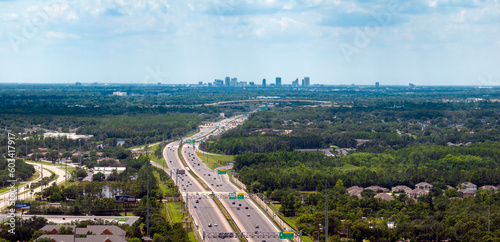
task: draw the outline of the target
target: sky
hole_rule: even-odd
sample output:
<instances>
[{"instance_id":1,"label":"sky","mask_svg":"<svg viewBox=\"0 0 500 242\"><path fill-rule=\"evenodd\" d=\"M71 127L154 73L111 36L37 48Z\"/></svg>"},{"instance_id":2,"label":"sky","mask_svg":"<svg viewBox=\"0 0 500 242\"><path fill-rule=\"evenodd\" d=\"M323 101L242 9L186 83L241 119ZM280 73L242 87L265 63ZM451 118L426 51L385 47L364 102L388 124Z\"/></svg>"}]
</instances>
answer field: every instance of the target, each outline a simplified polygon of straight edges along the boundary
<instances>
[{"instance_id":1,"label":"sky","mask_svg":"<svg viewBox=\"0 0 500 242\"><path fill-rule=\"evenodd\" d=\"M276 77L282 77L282 84L289 84L297 78L310 77L312 84L339 85L343 84L372 85L377 81L382 85L472 85L491 86L500 85L500 0L235 0L0 0L0 83L91 83L194 84L200 81L209 82L229 76L242 81L260 83L264 77L272 84Z\"/></svg>"}]
</instances>

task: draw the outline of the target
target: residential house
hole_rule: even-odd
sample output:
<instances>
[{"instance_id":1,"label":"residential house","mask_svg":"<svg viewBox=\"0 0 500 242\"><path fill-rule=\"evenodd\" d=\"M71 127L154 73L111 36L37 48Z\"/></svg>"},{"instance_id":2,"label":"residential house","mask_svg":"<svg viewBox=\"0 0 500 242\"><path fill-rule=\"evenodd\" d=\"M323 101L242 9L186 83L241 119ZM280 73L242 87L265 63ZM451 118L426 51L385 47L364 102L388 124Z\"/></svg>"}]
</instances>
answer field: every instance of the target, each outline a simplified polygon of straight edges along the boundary
<instances>
[{"instance_id":1,"label":"residential house","mask_svg":"<svg viewBox=\"0 0 500 242\"><path fill-rule=\"evenodd\" d=\"M479 188L481 189L488 190L492 190L493 192L497 192L498 190L498 188L492 185L485 185Z\"/></svg>"},{"instance_id":2,"label":"residential house","mask_svg":"<svg viewBox=\"0 0 500 242\"><path fill-rule=\"evenodd\" d=\"M372 190L376 193L388 193L390 190L386 188L375 185L373 186L368 187L365 189L369 189Z\"/></svg>"},{"instance_id":3,"label":"residential house","mask_svg":"<svg viewBox=\"0 0 500 242\"><path fill-rule=\"evenodd\" d=\"M111 235L87 235L86 238L75 238L75 242L126 242L126 240L125 238L121 236Z\"/></svg>"},{"instance_id":4,"label":"residential house","mask_svg":"<svg viewBox=\"0 0 500 242\"><path fill-rule=\"evenodd\" d=\"M463 188L464 189L471 190L469 191L475 192L477 190L477 186L475 184L468 182L465 182L461 183L461 185Z\"/></svg>"},{"instance_id":5,"label":"residential house","mask_svg":"<svg viewBox=\"0 0 500 242\"><path fill-rule=\"evenodd\" d=\"M361 193L364 189L361 187L357 186L353 186L349 188L348 187L347 192L348 192L350 196L357 196L358 198L362 198Z\"/></svg>"},{"instance_id":6,"label":"residential house","mask_svg":"<svg viewBox=\"0 0 500 242\"><path fill-rule=\"evenodd\" d=\"M74 234L76 226L74 225L47 225L41 228L42 231L47 231L47 233L52 234L59 234L59 232L61 227L71 228Z\"/></svg>"},{"instance_id":7,"label":"residential house","mask_svg":"<svg viewBox=\"0 0 500 242\"><path fill-rule=\"evenodd\" d=\"M428 193L428 192L420 188L415 188L415 189L411 191L406 193L408 197L416 199L420 196L425 195L429 194Z\"/></svg>"},{"instance_id":8,"label":"residential house","mask_svg":"<svg viewBox=\"0 0 500 242\"><path fill-rule=\"evenodd\" d=\"M90 232L95 235L113 235L120 236L124 238L126 233L124 230L117 226L99 225L89 225L85 228L76 228L76 230L75 234L77 238L82 236L80 235L85 235Z\"/></svg>"},{"instance_id":9,"label":"residential house","mask_svg":"<svg viewBox=\"0 0 500 242\"><path fill-rule=\"evenodd\" d=\"M411 191L412 191L412 189L404 185L399 185L397 186L396 186L391 189L393 193L407 193Z\"/></svg>"},{"instance_id":10,"label":"residential house","mask_svg":"<svg viewBox=\"0 0 500 242\"><path fill-rule=\"evenodd\" d=\"M459 189L458 192L459 192L461 197L464 198L469 197L473 197L475 196L475 192L471 190L467 189Z\"/></svg>"},{"instance_id":11,"label":"residential house","mask_svg":"<svg viewBox=\"0 0 500 242\"><path fill-rule=\"evenodd\" d=\"M42 235L37 239L48 238L52 240L52 242L71 242L75 241L74 235L69 235L51 234L45 234L43 235Z\"/></svg>"},{"instance_id":12,"label":"residential house","mask_svg":"<svg viewBox=\"0 0 500 242\"><path fill-rule=\"evenodd\" d=\"M395 200L394 197L391 196L391 195L383 193L381 193L376 195L373 197L378 198L382 200L389 201Z\"/></svg>"},{"instance_id":13,"label":"residential house","mask_svg":"<svg viewBox=\"0 0 500 242\"><path fill-rule=\"evenodd\" d=\"M416 188L419 188L427 192L429 192L432 188L434 186L426 182L421 182L415 185Z\"/></svg>"}]
</instances>

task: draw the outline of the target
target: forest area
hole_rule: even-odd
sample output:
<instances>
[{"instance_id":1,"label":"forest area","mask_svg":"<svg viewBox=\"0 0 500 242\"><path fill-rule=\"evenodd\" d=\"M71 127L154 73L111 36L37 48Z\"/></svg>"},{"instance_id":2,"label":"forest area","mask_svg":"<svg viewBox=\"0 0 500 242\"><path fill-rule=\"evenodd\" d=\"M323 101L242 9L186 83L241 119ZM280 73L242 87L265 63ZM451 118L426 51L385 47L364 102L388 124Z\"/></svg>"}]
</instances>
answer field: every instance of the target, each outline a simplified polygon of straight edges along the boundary
<instances>
[{"instance_id":1,"label":"forest area","mask_svg":"<svg viewBox=\"0 0 500 242\"><path fill-rule=\"evenodd\" d=\"M234 167L236 174L250 192L263 195L270 201L278 202L279 212L290 219L297 230L302 230L310 236L316 237L325 219L325 180L328 185L329 231L331 241L341 241L349 230L349 238L356 240L384 241L390 236L386 221L394 221L397 225L391 234L391 240L406 239L413 241L447 240L452 241L495 241L500 235L500 192L478 189L472 197L462 198L459 192L464 182L470 182L479 187L486 185L498 186L500 182L500 132L498 104L490 102L443 102L441 94L435 94L426 100L405 99L395 104L391 99L375 98L369 103L358 100L360 105L340 106L277 106L252 114L244 124L214 139L201 143L201 149L219 154L236 155ZM359 197L349 195L347 188L357 186L362 187L379 186L390 189L401 184L413 188L420 182L427 182L433 186L429 193L414 199L403 193L388 193L394 200L388 201L374 197L377 193L366 188ZM335 156L326 156L321 152L298 152L297 149L329 149Z\"/></svg>"}]
</instances>

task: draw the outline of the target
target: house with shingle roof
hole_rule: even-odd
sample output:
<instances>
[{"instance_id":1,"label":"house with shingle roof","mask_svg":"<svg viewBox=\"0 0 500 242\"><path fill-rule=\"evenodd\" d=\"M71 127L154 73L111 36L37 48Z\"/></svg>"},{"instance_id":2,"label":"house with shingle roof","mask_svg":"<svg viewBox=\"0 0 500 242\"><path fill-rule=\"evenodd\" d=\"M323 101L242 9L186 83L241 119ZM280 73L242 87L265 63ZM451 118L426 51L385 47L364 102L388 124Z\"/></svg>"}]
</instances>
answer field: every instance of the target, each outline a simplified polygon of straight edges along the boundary
<instances>
[{"instance_id":1,"label":"house with shingle roof","mask_svg":"<svg viewBox=\"0 0 500 242\"><path fill-rule=\"evenodd\" d=\"M461 197L464 198L469 197L473 197L475 196L475 192L467 189L459 189L458 192L459 192Z\"/></svg>"},{"instance_id":2,"label":"house with shingle roof","mask_svg":"<svg viewBox=\"0 0 500 242\"><path fill-rule=\"evenodd\" d=\"M388 201L392 201L395 200L394 197L393 197L390 195L385 193L382 193L375 195L374 198L378 198L382 200Z\"/></svg>"},{"instance_id":3,"label":"house with shingle roof","mask_svg":"<svg viewBox=\"0 0 500 242\"><path fill-rule=\"evenodd\" d=\"M41 228L42 231L46 231L50 234L59 234L61 227L71 228L73 233L75 232L76 225L47 225Z\"/></svg>"},{"instance_id":4,"label":"house with shingle roof","mask_svg":"<svg viewBox=\"0 0 500 242\"><path fill-rule=\"evenodd\" d=\"M362 187L356 186L352 186L347 189L348 194L351 196L357 196L358 198L362 198L361 193L364 189Z\"/></svg>"},{"instance_id":5,"label":"house with shingle roof","mask_svg":"<svg viewBox=\"0 0 500 242\"><path fill-rule=\"evenodd\" d=\"M429 194L428 193L428 192L420 188L415 188L415 189L409 192L407 192L408 197L410 197L416 199L420 196L425 195Z\"/></svg>"},{"instance_id":6,"label":"house with shingle roof","mask_svg":"<svg viewBox=\"0 0 500 242\"><path fill-rule=\"evenodd\" d=\"M69 235L51 234L43 234L45 235L41 235L38 239L45 238L51 239L52 241L53 242L74 242L75 240L74 235Z\"/></svg>"},{"instance_id":7,"label":"house with shingle roof","mask_svg":"<svg viewBox=\"0 0 500 242\"><path fill-rule=\"evenodd\" d=\"M490 190L494 192L497 192L498 190L498 188L492 185L485 185L481 187L478 189Z\"/></svg>"},{"instance_id":8,"label":"house with shingle roof","mask_svg":"<svg viewBox=\"0 0 500 242\"><path fill-rule=\"evenodd\" d=\"M390 190L386 188L378 186L379 185L373 185L375 186L370 186L364 189L369 189L375 192L376 193L388 193Z\"/></svg>"},{"instance_id":9,"label":"house with shingle roof","mask_svg":"<svg viewBox=\"0 0 500 242\"><path fill-rule=\"evenodd\" d=\"M397 186L391 188L393 189L391 189L393 193L406 193L411 191L412 189L404 185L399 185Z\"/></svg>"},{"instance_id":10,"label":"house with shingle roof","mask_svg":"<svg viewBox=\"0 0 500 242\"><path fill-rule=\"evenodd\" d=\"M125 238L121 237L122 236L110 235L87 235L87 237L85 238L75 238L75 242L126 242Z\"/></svg>"},{"instance_id":11,"label":"house with shingle roof","mask_svg":"<svg viewBox=\"0 0 500 242\"><path fill-rule=\"evenodd\" d=\"M460 184L462 185L461 186L465 189L475 192L477 190L477 186L475 184L468 182L464 182Z\"/></svg>"},{"instance_id":12,"label":"house with shingle roof","mask_svg":"<svg viewBox=\"0 0 500 242\"><path fill-rule=\"evenodd\" d=\"M90 225L85 228L76 228L76 230L75 234L77 238L82 236L79 235L85 235L90 232L95 235L111 235L120 236L124 238L125 238L126 233L124 230L117 226L99 225Z\"/></svg>"},{"instance_id":13,"label":"house with shingle roof","mask_svg":"<svg viewBox=\"0 0 500 242\"><path fill-rule=\"evenodd\" d=\"M432 188L434 186L426 182L421 182L417 184L416 183L415 187L423 190L427 192L429 192Z\"/></svg>"}]
</instances>

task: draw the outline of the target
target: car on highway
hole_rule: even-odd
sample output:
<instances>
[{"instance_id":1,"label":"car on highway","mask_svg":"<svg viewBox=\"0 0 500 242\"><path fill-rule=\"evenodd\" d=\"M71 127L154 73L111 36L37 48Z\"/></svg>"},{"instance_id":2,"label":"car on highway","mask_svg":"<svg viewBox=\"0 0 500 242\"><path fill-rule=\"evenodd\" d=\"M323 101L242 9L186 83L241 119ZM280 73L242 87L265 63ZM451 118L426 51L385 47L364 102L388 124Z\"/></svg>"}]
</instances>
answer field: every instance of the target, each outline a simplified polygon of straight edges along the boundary
<instances>
[{"instance_id":1,"label":"car on highway","mask_svg":"<svg viewBox=\"0 0 500 242\"><path fill-rule=\"evenodd\" d=\"M247 217L250 217L250 214L248 212Z\"/></svg>"},{"instance_id":2,"label":"car on highway","mask_svg":"<svg viewBox=\"0 0 500 242\"><path fill-rule=\"evenodd\" d=\"M199 199L196 199L196 203L199 203Z\"/></svg>"},{"instance_id":3,"label":"car on highway","mask_svg":"<svg viewBox=\"0 0 500 242\"><path fill-rule=\"evenodd\" d=\"M208 227L212 227L212 224L210 223L209 222Z\"/></svg>"},{"instance_id":4,"label":"car on highway","mask_svg":"<svg viewBox=\"0 0 500 242\"><path fill-rule=\"evenodd\" d=\"M250 209L247 207L245 207L245 209Z\"/></svg>"},{"instance_id":5,"label":"car on highway","mask_svg":"<svg viewBox=\"0 0 500 242\"><path fill-rule=\"evenodd\" d=\"M240 210L240 207L237 207L237 210Z\"/></svg>"},{"instance_id":6,"label":"car on highway","mask_svg":"<svg viewBox=\"0 0 500 242\"><path fill-rule=\"evenodd\" d=\"M259 227L258 223L255 227L255 228L259 228Z\"/></svg>"},{"instance_id":7,"label":"car on highway","mask_svg":"<svg viewBox=\"0 0 500 242\"><path fill-rule=\"evenodd\" d=\"M194 208L197 208L196 204L195 206L194 204Z\"/></svg>"},{"instance_id":8,"label":"car on highway","mask_svg":"<svg viewBox=\"0 0 500 242\"><path fill-rule=\"evenodd\" d=\"M233 204L235 204L234 200L232 203Z\"/></svg>"},{"instance_id":9,"label":"car on highway","mask_svg":"<svg viewBox=\"0 0 500 242\"><path fill-rule=\"evenodd\" d=\"M237 205L241 207L243 205L241 204Z\"/></svg>"}]
</instances>

